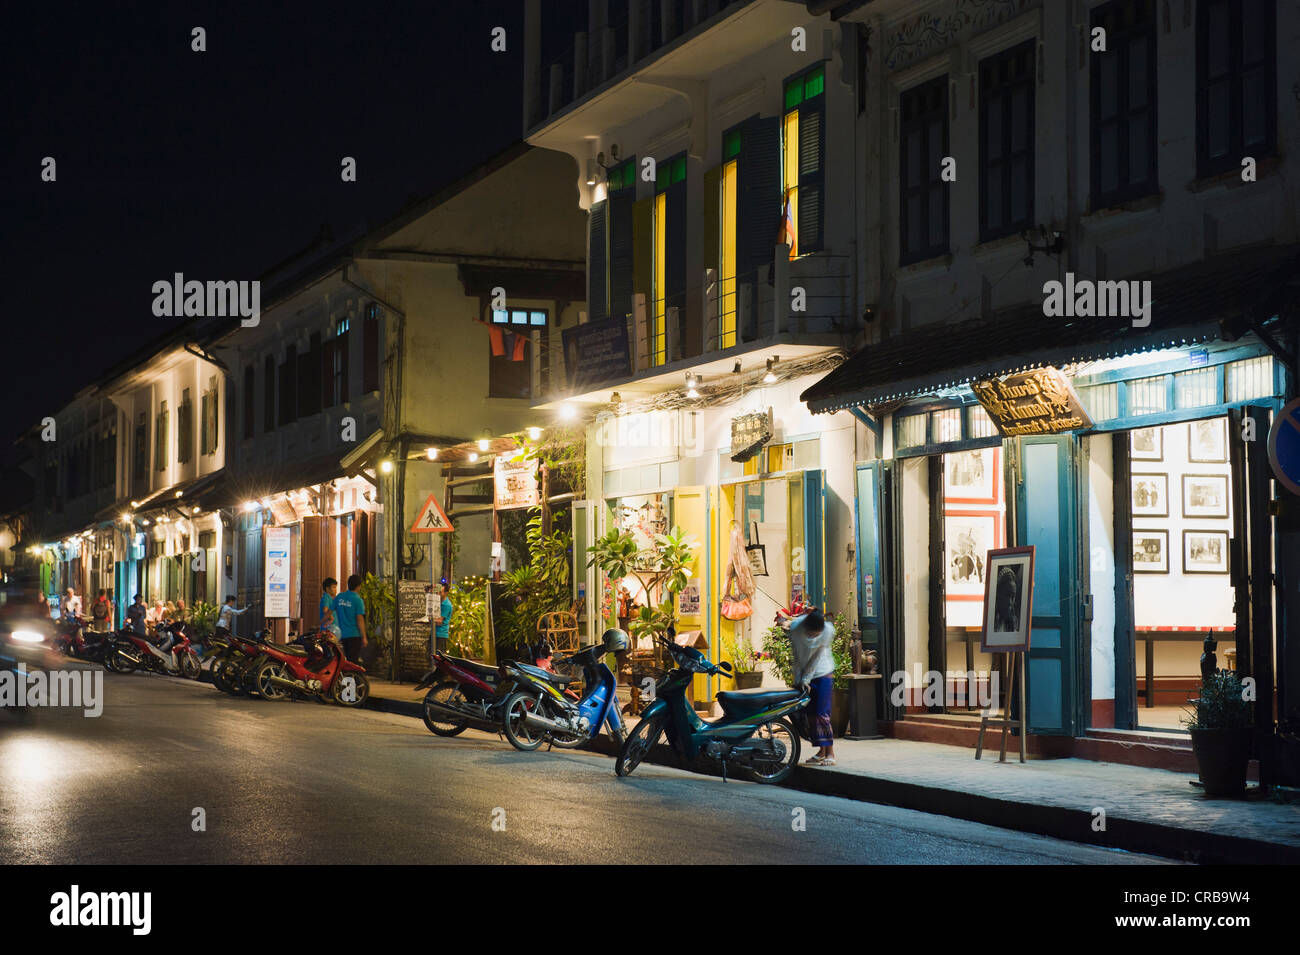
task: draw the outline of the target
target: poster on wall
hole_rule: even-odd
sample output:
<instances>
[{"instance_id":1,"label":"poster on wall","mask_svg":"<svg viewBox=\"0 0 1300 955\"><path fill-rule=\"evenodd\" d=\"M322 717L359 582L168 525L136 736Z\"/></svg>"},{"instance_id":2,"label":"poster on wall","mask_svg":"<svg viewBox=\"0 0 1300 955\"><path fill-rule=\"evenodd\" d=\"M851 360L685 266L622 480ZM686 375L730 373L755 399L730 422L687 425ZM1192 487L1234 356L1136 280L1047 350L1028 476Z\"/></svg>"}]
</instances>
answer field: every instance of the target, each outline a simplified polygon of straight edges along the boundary
<instances>
[{"instance_id":1,"label":"poster on wall","mask_svg":"<svg viewBox=\"0 0 1300 955\"><path fill-rule=\"evenodd\" d=\"M264 532L265 552L264 569L265 617L270 618L287 618L290 614L290 603L289 584L291 572L290 549L291 538L290 529L286 527L265 527Z\"/></svg>"},{"instance_id":2,"label":"poster on wall","mask_svg":"<svg viewBox=\"0 0 1300 955\"><path fill-rule=\"evenodd\" d=\"M981 652L997 652L1028 651L1032 621L1032 598L1034 578L1034 546L990 550L986 557L987 568L981 639Z\"/></svg>"},{"instance_id":3,"label":"poster on wall","mask_svg":"<svg viewBox=\"0 0 1300 955\"><path fill-rule=\"evenodd\" d=\"M1133 564L1132 568L1134 573L1154 573L1167 574L1169 570L1168 549L1168 530L1144 530L1134 529L1132 533L1133 549Z\"/></svg>"},{"instance_id":4,"label":"poster on wall","mask_svg":"<svg viewBox=\"0 0 1300 955\"><path fill-rule=\"evenodd\" d=\"M701 600L699 582L692 581L678 594L678 616L698 616L700 612Z\"/></svg>"},{"instance_id":5,"label":"poster on wall","mask_svg":"<svg viewBox=\"0 0 1300 955\"><path fill-rule=\"evenodd\" d=\"M984 596L986 573L986 553L1001 544L998 532L1000 514L993 512L960 511L948 510L944 517L946 597L950 600L980 601Z\"/></svg>"},{"instance_id":6,"label":"poster on wall","mask_svg":"<svg viewBox=\"0 0 1300 955\"><path fill-rule=\"evenodd\" d=\"M1221 417L1190 422L1188 426L1189 430L1189 448L1188 461L1196 463L1226 463L1228 459L1227 446L1226 419Z\"/></svg>"},{"instance_id":7,"label":"poster on wall","mask_svg":"<svg viewBox=\"0 0 1300 955\"><path fill-rule=\"evenodd\" d=\"M1183 530L1183 573L1188 574L1228 574L1228 547L1229 539L1227 531L1209 530Z\"/></svg>"},{"instance_id":8,"label":"poster on wall","mask_svg":"<svg viewBox=\"0 0 1300 955\"><path fill-rule=\"evenodd\" d=\"M1133 473L1131 477L1131 514L1136 517L1169 517L1168 490L1168 475L1161 473Z\"/></svg>"},{"instance_id":9,"label":"poster on wall","mask_svg":"<svg viewBox=\"0 0 1300 955\"><path fill-rule=\"evenodd\" d=\"M1227 518L1229 490L1227 475L1184 474L1182 478L1182 517L1187 518Z\"/></svg>"},{"instance_id":10,"label":"poster on wall","mask_svg":"<svg viewBox=\"0 0 1300 955\"><path fill-rule=\"evenodd\" d=\"M1130 455L1133 460L1146 461L1163 461L1163 429L1158 426L1136 429L1130 432Z\"/></svg>"},{"instance_id":11,"label":"poster on wall","mask_svg":"<svg viewBox=\"0 0 1300 955\"><path fill-rule=\"evenodd\" d=\"M999 504L1000 492L1000 448L985 448L944 454L944 498L946 503L994 505Z\"/></svg>"}]
</instances>

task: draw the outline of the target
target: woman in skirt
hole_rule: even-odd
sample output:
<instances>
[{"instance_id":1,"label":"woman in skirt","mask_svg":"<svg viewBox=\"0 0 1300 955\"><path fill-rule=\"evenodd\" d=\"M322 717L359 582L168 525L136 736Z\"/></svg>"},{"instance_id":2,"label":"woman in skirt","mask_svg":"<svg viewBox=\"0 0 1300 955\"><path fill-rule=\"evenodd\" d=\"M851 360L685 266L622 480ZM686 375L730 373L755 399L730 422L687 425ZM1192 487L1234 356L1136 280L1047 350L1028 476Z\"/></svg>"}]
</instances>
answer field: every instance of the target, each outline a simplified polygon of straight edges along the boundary
<instances>
[{"instance_id":1,"label":"woman in skirt","mask_svg":"<svg viewBox=\"0 0 1300 955\"><path fill-rule=\"evenodd\" d=\"M814 607L791 621L789 633L792 647L792 671L794 686L801 688L807 685L812 695L807 710L807 723L810 741L820 748L817 753L804 762L809 766L834 766L833 731L830 717L833 681L835 670L832 648L835 632L834 625L826 621L821 611Z\"/></svg>"}]
</instances>

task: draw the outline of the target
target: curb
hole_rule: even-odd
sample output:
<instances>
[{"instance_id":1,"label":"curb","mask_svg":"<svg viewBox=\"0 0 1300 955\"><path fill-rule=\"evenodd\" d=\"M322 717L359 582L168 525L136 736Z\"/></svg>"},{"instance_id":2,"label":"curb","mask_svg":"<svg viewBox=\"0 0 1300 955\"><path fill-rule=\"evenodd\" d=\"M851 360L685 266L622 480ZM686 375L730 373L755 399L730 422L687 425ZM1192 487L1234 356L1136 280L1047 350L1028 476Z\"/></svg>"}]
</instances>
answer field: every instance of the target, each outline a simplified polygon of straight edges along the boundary
<instances>
[{"instance_id":1,"label":"curb","mask_svg":"<svg viewBox=\"0 0 1300 955\"><path fill-rule=\"evenodd\" d=\"M793 790L909 809L1077 843L1152 855L1201 864L1257 865L1262 864L1300 864L1300 847L1269 843L1254 839L1180 828L1151 822L1108 816L1104 832L1093 832L1093 814L1083 810L1021 802L862 775L834 769L815 769L799 766L784 787ZM371 697L364 706L383 712L421 718L419 703ZM678 768L682 767L671 748L659 743L646 761ZM617 754L611 741L603 735L580 748L610 756ZM690 770L720 778L720 770L708 765Z\"/></svg>"}]
</instances>

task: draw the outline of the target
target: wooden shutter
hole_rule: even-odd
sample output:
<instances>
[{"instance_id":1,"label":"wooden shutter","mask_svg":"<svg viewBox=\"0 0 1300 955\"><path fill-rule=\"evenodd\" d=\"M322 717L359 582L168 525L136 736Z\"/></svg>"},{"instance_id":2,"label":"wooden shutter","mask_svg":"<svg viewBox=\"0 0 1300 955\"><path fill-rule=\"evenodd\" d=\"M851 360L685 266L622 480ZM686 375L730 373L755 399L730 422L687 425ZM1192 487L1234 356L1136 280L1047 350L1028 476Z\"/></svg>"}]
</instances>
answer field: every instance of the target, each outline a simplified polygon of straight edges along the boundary
<instances>
[{"instance_id":1,"label":"wooden shutter","mask_svg":"<svg viewBox=\"0 0 1300 955\"><path fill-rule=\"evenodd\" d=\"M754 284L756 268L771 264L782 217L781 196L779 121L777 117L756 118L745 124L743 145L738 164L739 196L738 204L737 259L738 283Z\"/></svg>"},{"instance_id":2,"label":"wooden shutter","mask_svg":"<svg viewBox=\"0 0 1300 955\"><path fill-rule=\"evenodd\" d=\"M610 312L611 316L623 317L631 313L634 278L634 238L633 209L635 202L635 190L630 188L621 190L612 196L607 205L609 240L609 254Z\"/></svg>"},{"instance_id":3,"label":"wooden shutter","mask_svg":"<svg viewBox=\"0 0 1300 955\"><path fill-rule=\"evenodd\" d=\"M703 226L703 263L705 268L717 271L719 267L721 235L721 208L720 199L721 177L721 166L705 171L703 178L703 195L702 200Z\"/></svg>"},{"instance_id":4,"label":"wooden shutter","mask_svg":"<svg viewBox=\"0 0 1300 955\"><path fill-rule=\"evenodd\" d=\"M824 168L824 96L817 96L812 101L801 104L799 108L799 184L798 207L798 250L800 254L821 251L823 243Z\"/></svg>"},{"instance_id":5,"label":"wooden shutter","mask_svg":"<svg viewBox=\"0 0 1300 955\"><path fill-rule=\"evenodd\" d=\"M367 393L379 390L379 354L380 350L379 331L379 320L377 316L368 314L364 320L363 331L363 377L362 392Z\"/></svg>"},{"instance_id":6,"label":"wooden shutter","mask_svg":"<svg viewBox=\"0 0 1300 955\"><path fill-rule=\"evenodd\" d=\"M350 355L349 340L349 333L345 332L335 337L335 350L340 359L340 373L338 400L340 404L346 402L350 399L349 372L349 359Z\"/></svg>"},{"instance_id":7,"label":"wooden shutter","mask_svg":"<svg viewBox=\"0 0 1300 955\"><path fill-rule=\"evenodd\" d=\"M589 215L588 284L588 309L590 321L602 320L607 314L606 202L600 202L592 206Z\"/></svg>"},{"instance_id":8,"label":"wooden shutter","mask_svg":"<svg viewBox=\"0 0 1300 955\"><path fill-rule=\"evenodd\" d=\"M322 547L323 531L328 519L316 516L310 516L302 518L301 558L301 617L304 631L320 627L319 604L322 592L321 582L327 574L323 572Z\"/></svg>"},{"instance_id":9,"label":"wooden shutter","mask_svg":"<svg viewBox=\"0 0 1300 955\"><path fill-rule=\"evenodd\" d=\"M335 341L331 339L322 343L320 355L320 405L322 409L332 407L334 403L334 365Z\"/></svg>"}]
</instances>

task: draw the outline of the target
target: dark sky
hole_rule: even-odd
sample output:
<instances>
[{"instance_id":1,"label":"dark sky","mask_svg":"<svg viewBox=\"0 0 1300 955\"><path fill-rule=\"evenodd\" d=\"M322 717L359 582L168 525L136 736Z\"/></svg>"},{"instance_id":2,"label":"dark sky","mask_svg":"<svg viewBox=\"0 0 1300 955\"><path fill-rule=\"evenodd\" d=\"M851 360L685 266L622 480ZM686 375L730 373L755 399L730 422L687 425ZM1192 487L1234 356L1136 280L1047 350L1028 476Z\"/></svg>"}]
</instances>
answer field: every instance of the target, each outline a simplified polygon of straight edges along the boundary
<instances>
[{"instance_id":1,"label":"dark sky","mask_svg":"<svg viewBox=\"0 0 1300 955\"><path fill-rule=\"evenodd\" d=\"M0 47L12 89L0 115L3 150L3 302L9 371L0 452L8 452L15 437L106 369L166 330L151 312L151 284L178 271L197 279L251 279L306 245L326 222L340 241L395 214L411 195L427 195L521 137L523 0L375 4L316 0L309 3L186 3L183 11L136 2L14 4L7 8ZM568 21L585 14L586 0L546 0L542 8L562 48ZM339 164L345 155L357 158L358 182L342 183ZM490 51L491 29L507 29L507 53ZM57 183L39 180L44 156L57 160ZM191 51L191 28L207 30L207 52Z\"/></svg>"}]
</instances>

